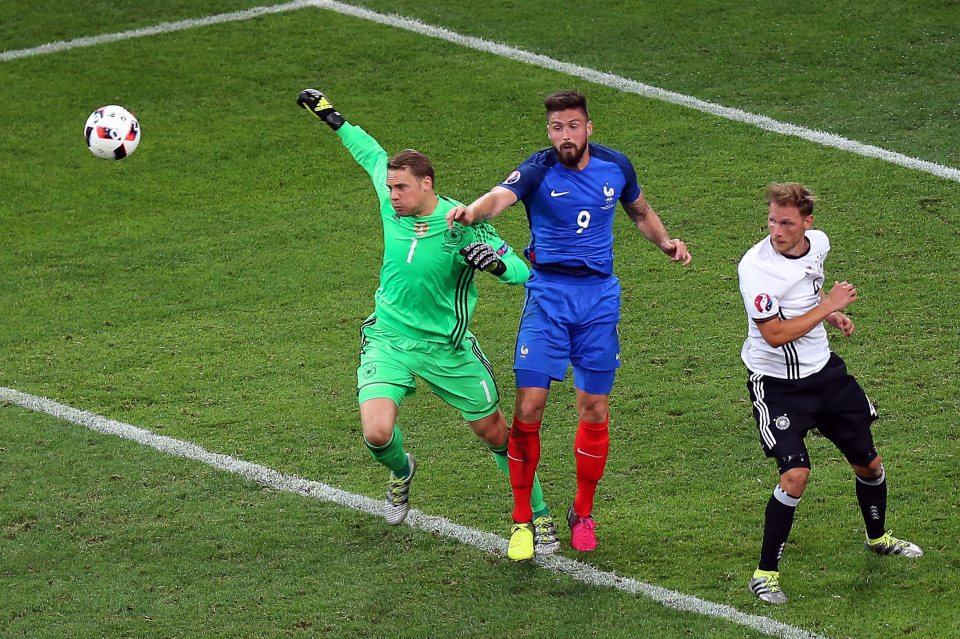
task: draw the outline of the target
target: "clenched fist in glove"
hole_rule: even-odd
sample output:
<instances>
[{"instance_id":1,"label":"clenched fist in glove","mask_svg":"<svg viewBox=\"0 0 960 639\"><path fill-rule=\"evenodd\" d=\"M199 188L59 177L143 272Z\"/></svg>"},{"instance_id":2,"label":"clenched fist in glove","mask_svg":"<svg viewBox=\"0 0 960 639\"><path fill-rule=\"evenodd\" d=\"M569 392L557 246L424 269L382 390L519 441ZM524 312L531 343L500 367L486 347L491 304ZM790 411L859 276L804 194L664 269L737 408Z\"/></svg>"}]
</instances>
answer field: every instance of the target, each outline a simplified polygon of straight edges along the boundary
<instances>
[{"instance_id":1,"label":"clenched fist in glove","mask_svg":"<svg viewBox=\"0 0 960 639\"><path fill-rule=\"evenodd\" d=\"M345 121L341 114L335 109L325 94L316 89L310 89L302 90L297 99L298 105L307 110L323 121L335 131L341 127Z\"/></svg>"}]
</instances>

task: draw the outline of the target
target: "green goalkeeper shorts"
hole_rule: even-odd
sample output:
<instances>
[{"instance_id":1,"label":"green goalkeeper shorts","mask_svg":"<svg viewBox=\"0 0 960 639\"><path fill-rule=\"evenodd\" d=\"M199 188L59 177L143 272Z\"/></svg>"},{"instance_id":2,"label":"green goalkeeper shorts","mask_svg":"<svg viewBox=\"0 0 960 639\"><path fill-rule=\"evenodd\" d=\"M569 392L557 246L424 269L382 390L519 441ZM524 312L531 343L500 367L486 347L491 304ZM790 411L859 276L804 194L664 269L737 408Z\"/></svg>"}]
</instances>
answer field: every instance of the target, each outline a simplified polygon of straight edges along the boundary
<instances>
[{"instance_id":1,"label":"green goalkeeper shorts","mask_svg":"<svg viewBox=\"0 0 960 639\"><path fill-rule=\"evenodd\" d=\"M467 421L479 420L492 414L497 408L499 397L491 366L481 350L477 338L469 330L458 349L450 345L414 339L392 331L374 322L363 326L360 359L357 375L358 403L375 398L390 398L399 406L405 397L412 395L416 389L415 376L421 378L443 401L457 409Z\"/></svg>"}]
</instances>

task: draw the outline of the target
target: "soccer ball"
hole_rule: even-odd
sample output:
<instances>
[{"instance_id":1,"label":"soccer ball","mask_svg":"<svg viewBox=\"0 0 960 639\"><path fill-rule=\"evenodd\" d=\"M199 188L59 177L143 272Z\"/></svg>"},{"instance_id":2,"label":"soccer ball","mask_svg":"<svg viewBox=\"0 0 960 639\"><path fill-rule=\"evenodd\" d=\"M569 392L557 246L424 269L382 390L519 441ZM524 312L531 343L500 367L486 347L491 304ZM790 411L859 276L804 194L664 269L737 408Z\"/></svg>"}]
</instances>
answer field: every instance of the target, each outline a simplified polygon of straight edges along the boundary
<instances>
[{"instance_id":1,"label":"soccer ball","mask_svg":"<svg viewBox=\"0 0 960 639\"><path fill-rule=\"evenodd\" d=\"M116 105L108 105L96 109L88 118L84 126L84 138L88 148L98 158L109 160L120 160L132 154L138 146L141 135L141 131L139 123L135 116L123 107Z\"/></svg>"}]
</instances>

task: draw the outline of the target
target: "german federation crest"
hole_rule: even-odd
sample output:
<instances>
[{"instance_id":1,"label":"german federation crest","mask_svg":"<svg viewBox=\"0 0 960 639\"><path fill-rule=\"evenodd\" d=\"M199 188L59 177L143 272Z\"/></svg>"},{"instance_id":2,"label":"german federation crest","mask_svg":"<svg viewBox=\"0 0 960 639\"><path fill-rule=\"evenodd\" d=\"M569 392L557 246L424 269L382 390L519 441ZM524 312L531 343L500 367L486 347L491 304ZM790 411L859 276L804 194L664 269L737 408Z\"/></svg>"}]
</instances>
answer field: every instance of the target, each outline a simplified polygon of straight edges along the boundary
<instances>
[{"instance_id":1,"label":"german federation crest","mask_svg":"<svg viewBox=\"0 0 960 639\"><path fill-rule=\"evenodd\" d=\"M444 233L444 237L441 249L445 252L451 253L455 251L463 241L464 233L463 227L458 223L456 223L453 228L448 230Z\"/></svg>"}]
</instances>

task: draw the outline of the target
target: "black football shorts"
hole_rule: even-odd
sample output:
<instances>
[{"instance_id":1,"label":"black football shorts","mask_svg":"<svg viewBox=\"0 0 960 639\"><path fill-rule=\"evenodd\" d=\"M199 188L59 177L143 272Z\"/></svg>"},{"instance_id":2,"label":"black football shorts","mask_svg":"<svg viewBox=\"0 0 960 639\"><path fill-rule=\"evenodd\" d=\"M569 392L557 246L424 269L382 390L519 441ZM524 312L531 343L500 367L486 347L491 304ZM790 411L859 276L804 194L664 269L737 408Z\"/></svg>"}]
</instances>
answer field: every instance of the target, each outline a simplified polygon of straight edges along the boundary
<instances>
[{"instance_id":1,"label":"black football shorts","mask_svg":"<svg viewBox=\"0 0 960 639\"><path fill-rule=\"evenodd\" d=\"M766 455L776 459L781 473L796 467L811 468L804 439L809 430L816 428L838 448L850 464L866 467L877 455L870 428L878 415L866 394L854 377L848 373L844 361L832 352L827 363L819 372L801 379L789 380L751 373L748 378L748 387L762 447Z\"/></svg>"}]
</instances>

